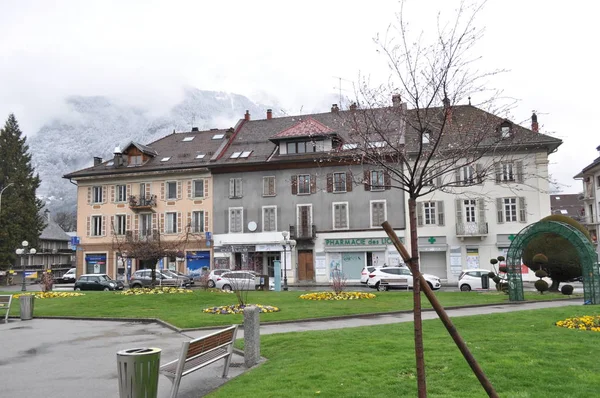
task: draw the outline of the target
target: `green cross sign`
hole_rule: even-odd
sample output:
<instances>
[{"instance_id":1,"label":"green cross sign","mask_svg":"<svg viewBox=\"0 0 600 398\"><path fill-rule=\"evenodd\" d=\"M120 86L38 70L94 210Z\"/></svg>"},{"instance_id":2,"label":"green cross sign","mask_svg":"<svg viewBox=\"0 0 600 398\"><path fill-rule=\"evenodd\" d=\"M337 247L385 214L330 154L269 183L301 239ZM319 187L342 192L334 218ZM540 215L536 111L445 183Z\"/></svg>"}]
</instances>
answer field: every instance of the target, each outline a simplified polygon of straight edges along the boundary
<instances>
[{"instance_id":1,"label":"green cross sign","mask_svg":"<svg viewBox=\"0 0 600 398\"><path fill-rule=\"evenodd\" d=\"M508 239L512 242L516 237L516 236L512 234L510 235L509 235Z\"/></svg>"},{"instance_id":2,"label":"green cross sign","mask_svg":"<svg viewBox=\"0 0 600 398\"><path fill-rule=\"evenodd\" d=\"M434 244L436 241L437 240L433 237L430 237L428 240L430 244Z\"/></svg>"}]
</instances>

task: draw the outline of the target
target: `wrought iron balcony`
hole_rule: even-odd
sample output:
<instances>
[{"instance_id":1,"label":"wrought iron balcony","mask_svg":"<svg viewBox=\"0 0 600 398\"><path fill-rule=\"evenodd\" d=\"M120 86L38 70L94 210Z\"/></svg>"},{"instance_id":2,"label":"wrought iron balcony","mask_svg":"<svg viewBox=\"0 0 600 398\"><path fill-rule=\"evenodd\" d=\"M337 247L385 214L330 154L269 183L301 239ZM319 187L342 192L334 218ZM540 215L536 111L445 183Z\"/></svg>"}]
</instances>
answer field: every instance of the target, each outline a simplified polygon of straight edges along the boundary
<instances>
[{"instance_id":1,"label":"wrought iron balcony","mask_svg":"<svg viewBox=\"0 0 600 398\"><path fill-rule=\"evenodd\" d=\"M308 225L290 225L289 229L290 231L290 239L301 240L314 240L316 236L316 227L313 223Z\"/></svg>"},{"instance_id":2,"label":"wrought iron balcony","mask_svg":"<svg viewBox=\"0 0 600 398\"><path fill-rule=\"evenodd\" d=\"M147 210L151 209L157 205L156 195L141 195L137 196L129 196L129 207L133 210Z\"/></svg>"},{"instance_id":3,"label":"wrought iron balcony","mask_svg":"<svg viewBox=\"0 0 600 398\"><path fill-rule=\"evenodd\" d=\"M488 235L488 226L487 222L467 223L460 222L456 224L456 233L458 237L482 237Z\"/></svg>"}]
</instances>

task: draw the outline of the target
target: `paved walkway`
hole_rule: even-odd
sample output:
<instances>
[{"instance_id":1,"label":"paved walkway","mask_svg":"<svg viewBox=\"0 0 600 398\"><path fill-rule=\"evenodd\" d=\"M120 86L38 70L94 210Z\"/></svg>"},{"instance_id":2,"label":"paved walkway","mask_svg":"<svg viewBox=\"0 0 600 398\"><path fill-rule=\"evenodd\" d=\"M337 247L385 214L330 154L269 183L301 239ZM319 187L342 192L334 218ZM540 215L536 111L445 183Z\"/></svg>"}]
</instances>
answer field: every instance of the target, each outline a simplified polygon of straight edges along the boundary
<instances>
[{"instance_id":1,"label":"paved walkway","mask_svg":"<svg viewBox=\"0 0 600 398\"><path fill-rule=\"evenodd\" d=\"M161 362L176 358L182 341L211 333L211 330L177 332L156 323L147 324L118 321L35 319L28 321L12 319L7 323L0 323L0 374L2 378L0 397L19 397L40 396L50 398L96 398L118 397L116 351L136 347L158 347L162 349ZM343 319L261 325L261 334L267 334L344 328L412 321L412 313L403 313ZM179 398L189 398L202 396L222 385L226 380L221 379L222 361L182 378ZM562 301L499 305L448 310L449 316L454 317L575 305L582 305L582 299ZM243 356L235 353L229 374L232 379L248 370L243 365ZM171 383L163 376L159 378L159 397L167 397ZM432 311L425 311L422 319L434 319L438 316ZM242 327L238 336L243 337Z\"/></svg>"}]
</instances>

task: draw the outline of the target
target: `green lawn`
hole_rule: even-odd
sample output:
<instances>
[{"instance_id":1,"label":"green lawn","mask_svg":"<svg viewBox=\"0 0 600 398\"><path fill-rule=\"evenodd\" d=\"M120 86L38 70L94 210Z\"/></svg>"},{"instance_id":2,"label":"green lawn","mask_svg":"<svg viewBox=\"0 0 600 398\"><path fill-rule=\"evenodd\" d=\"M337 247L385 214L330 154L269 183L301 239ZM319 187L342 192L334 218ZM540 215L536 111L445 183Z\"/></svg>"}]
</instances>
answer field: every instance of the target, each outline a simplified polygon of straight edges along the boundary
<instances>
[{"instance_id":1,"label":"green lawn","mask_svg":"<svg viewBox=\"0 0 600 398\"><path fill-rule=\"evenodd\" d=\"M269 360L257 368L232 380L209 396L214 398L242 396L275 397L417 397L412 322L397 324L312 332L261 335L261 354ZM596 332L564 329L554 326L555 321L575 316L600 314L600 307L577 305L559 308L453 318L454 323L475 357L493 384L500 397L530 398L571 397L599 397L600 375L600 333ZM458 398L487 396L439 320L424 321L425 356L429 397Z\"/></svg>"},{"instance_id":2,"label":"green lawn","mask_svg":"<svg viewBox=\"0 0 600 398\"><path fill-rule=\"evenodd\" d=\"M180 328L192 328L229 325L242 323L243 315L218 315L203 313L203 309L214 306L237 304L235 295L212 291L195 290L190 294L171 294L128 296L110 292L85 292L85 296L64 298L36 299L34 306L34 316L110 317L115 318L158 318ZM270 305L281 308L281 312L261 314L261 322L280 321L387 312L412 309L412 292L375 292L377 298L366 300L332 301L313 301L298 299L306 291L270 292L254 291L248 293L248 303ZM508 296L502 293L458 292L436 292L437 296L445 307L502 303L508 303ZM525 295L526 300L561 299L568 297L560 294L539 294L531 292ZM13 299L10 315L19 315L19 305L18 300ZM423 307L430 307L427 299L423 296Z\"/></svg>"}]
</instances>

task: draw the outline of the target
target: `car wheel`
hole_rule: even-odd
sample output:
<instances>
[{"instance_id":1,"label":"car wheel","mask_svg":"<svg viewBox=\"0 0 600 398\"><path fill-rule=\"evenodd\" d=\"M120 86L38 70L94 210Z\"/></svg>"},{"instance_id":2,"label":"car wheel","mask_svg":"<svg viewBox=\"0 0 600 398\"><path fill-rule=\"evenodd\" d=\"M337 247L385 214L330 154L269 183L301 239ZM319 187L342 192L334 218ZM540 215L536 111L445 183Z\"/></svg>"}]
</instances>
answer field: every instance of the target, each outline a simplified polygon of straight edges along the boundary
<instances>
[{"instance_id":1,"label":"car wheel","mask_svg":"<svg viewBox=\"0 0 600 398\"><path fill-rule=\"evenodd\" d=\"M231 291L232 289L230 285L226 284L224 286L223 284L222 290L225 291Z\"/></svg>"},{"instance_id":2,"label":"car wheel","mask_svg":"<svg viewBox=\"0 0 600 398\"><path fill-rule=\"evenodd\" d=\"M463 284L462 286L461 284L460 290L463 291L471 291L471 287L469 285L465 284Z\"/></svg>"},{"instance_id":3,"label":"car wheel","mask_svg":"<svg viewBox=\"0 0 600 398\"><path fill-rule=\"evenodd\" d=\"M104 289L102 290L106 291L110 291L110 288L108 287L104 287Z\"/></svg>"},{"instance_id":4,"label":"car wheel","mask_svg":"<svg viewBox=\"0 0 600 398\"><path fill-rule=\"evenodd\" d=\"M139 284L134 284L129 288L134 289L141 288L141 285Z\"/></svg>"},{"instance_id":5,"label":"car wheel","mask_svg":"<svg viewBox=\"0 0 600 398\"><path fill-rule=\"evenodd\" d=\"M215 286L215 282L213 280L209 280L208 283L208 287L210 288L214 288Z\"/></svg>"},{"instance_id":6,"label":"car wheel","mask_svg":"<svg viewBox=\"0 0 600 398\"><path fill-rule=\"evenodd\" d=\"M75 287L74 290L77 291L81 291L81 288L79 287Z\"/></svg>"},{"instance_id":7,"label":"car wheel","mask_svg":"<svg viewBox=\"0 0 600 398\"><path fill-rule=\"evenodd\" d=\"M386 291L388 290L388 286L386 286L382 285L378 282L376 286L376 289L379 291Z\"/></svg>"}]
</instances>

